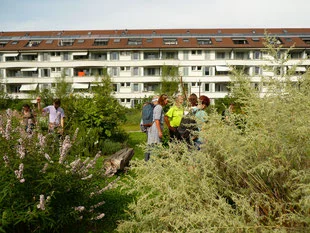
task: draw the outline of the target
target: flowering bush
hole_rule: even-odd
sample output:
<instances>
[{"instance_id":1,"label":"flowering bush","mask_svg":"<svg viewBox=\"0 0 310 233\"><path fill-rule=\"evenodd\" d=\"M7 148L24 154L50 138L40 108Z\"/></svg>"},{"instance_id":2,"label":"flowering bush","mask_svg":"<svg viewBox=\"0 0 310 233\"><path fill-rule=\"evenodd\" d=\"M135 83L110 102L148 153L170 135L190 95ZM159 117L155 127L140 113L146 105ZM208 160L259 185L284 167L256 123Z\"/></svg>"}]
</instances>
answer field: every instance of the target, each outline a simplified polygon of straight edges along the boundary
<instances>
[{"instance_id":1,"label":"flowering bush","mask_svg":"<svg viewBox=\"0 0 310 233\"><path fill-rule=\"evenodd\" d=\"M0 170L0 231L11 232L86 232L82 230L91 223L104 217L104 213L100 211L104 202L101 194L112 185L104 182L103 169L93 169L101 155L100 151L92 159L88 158L84 159L77 154L72 154L71 152L74 145L78 140L77 135L78 129L71 138L68 134L62 141L57 134L50 134L44 135L35 130L32 132L25 132L14 112L8 109L5 113L0 115L0 149L1 153Z\"/></svg>"}]
</instances>

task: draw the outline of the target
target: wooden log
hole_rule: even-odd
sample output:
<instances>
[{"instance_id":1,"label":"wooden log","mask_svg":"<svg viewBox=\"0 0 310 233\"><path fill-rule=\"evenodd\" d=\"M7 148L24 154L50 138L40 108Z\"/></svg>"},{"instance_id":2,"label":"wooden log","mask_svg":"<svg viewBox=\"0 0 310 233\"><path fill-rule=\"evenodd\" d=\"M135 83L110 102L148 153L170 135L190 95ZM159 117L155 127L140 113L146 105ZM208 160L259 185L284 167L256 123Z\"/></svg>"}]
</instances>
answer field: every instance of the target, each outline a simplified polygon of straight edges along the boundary
<instances>
[{"instance_id":1,"label":"wooden log","mask_svg":"<svg viewBox=\"0 0 310 233\"><path fill-rule=\"evenodd\" d=\"M125 148L121 150L110 156L103 161L104 166L105 170L106 170L105 175L109 176L113 176L116 172L120 170L124 170L124 168L129 166L129 163L132 158L134 154L134 152L133 148Z\"/></svg>"}]
</instances>

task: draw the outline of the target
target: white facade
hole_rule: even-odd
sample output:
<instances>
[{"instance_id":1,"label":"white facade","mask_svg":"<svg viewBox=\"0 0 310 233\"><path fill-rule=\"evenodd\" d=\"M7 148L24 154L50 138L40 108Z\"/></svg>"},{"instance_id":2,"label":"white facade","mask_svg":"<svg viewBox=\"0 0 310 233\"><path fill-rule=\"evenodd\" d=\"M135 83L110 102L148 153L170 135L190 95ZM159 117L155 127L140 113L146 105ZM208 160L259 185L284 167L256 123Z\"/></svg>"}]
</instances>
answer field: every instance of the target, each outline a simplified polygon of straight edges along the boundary
<instances>
[{"instance_id":1,"label":"white facade","mask_svg":"<svg viewBox=\"0 0 310 233\"><path fill-rule=\"evenodd\" d=\"M72 84L72 91L83 92L92 87L97 80L97 76L102 74L103 68L106 68L111 77L114 84L114 95L124 106L131 107L142 98L154 94L160 84L163 66L177 66L180 74L180 78L187 87L189 92L207 96L212 100L225 97L228 93L227 86L230 82L229 71L231 66L243 67L245 71L252 79L254 85L260 81L261 75L272 76L285 72L293 66L297 65L295 79L307 70L310 63L310 47L304 31L299 34L280 34L284 38L290 38L299 39L303 42L290 52L291 57L284 69L280 71L275 68L271 71L262 70L261 65L267 65L277 67L274 63L268 60L268 55L262 52L262 44L252 46L253 41L247 36L246 43L240 46L232 43L231 47L225 43L221 45L220 36L209 33L201 34L169 34L172 39L166 40L164 34L153 38L163 40L164 45L156 47L156 43L148 48L147 39L152 36L144 34L142 30L140 35L133 36L127 33L127 37L122 34L112 39L106 35L105 40L116 43L126 40L126 44L122 46L92 47L95 45L77 45L86 43L89 38L85 37L71 36L71 40L62 40L55 45L56 38L44 36L34 41L34 35L26 38L0 34L0 71L1 82L5 89L12 97L21 98L30 98L30 92L38 89L42 90L46 88L51 89L55 86L56 78L61 76L64 71L66 75L66 81ZM206 46L200 46L189 41L194 40L198 43L200 38L211 38ZM221 37L234 41L237 37L234 32ZM24 43L26 45L18 49L12 45L16 40L18 44ZM43 47L33 47L34 45L29 46L29 41L36 42ZM140 44L140 40L132 41L131 38L143 38L147 41ZM259 41L265 36L261 33ZM49 48L50 41L55 44ZM189 45L180 45L186 43L187 38ZM131 43L134 43L135 47L131 48ZM239 38L245 38L242 34ZM281 53L285 54L285 48ZM309 37L310 39L310 30L308 30ZM77 44L74 48L69 47ZM6 46L11 45L11 49Z\"/></svg>"}]
</instances>

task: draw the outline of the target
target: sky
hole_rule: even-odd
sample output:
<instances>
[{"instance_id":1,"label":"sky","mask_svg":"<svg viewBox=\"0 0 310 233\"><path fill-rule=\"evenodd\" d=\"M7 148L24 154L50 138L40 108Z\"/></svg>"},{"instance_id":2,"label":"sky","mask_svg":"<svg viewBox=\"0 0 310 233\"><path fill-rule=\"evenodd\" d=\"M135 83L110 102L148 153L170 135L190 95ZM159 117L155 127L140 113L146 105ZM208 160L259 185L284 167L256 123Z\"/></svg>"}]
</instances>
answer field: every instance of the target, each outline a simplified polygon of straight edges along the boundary
<instances>
[{"instance_id":1,"label":"sky","mask_svg":"<svg viewBox=\"0 0 310 233\"><path fill-rule=\"evenodd\" d=\"M186 29L195 28L310 28L310 0L206 0L26 0L0 0L0 31L38 31L61 30L103 30L126 29L161 29L182 28Z\"/></svg>"}]
</instances>

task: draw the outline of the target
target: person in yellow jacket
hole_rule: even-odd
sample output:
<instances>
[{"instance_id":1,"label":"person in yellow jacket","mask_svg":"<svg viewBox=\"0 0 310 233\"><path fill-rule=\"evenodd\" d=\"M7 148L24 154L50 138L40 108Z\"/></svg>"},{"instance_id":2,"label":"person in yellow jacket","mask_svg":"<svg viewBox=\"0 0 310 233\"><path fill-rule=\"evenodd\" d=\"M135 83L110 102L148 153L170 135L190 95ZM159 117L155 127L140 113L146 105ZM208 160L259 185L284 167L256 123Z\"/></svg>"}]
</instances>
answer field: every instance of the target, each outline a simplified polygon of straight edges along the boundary
<instances>
[{"instance_id":1,"label":"person in yellow jacket","mask_svg":"<svg viewBox=\"0 0 310 233\"><path fill-rule=\"evenodd\" d=\"M177 94L174 105L171 107L165 115L164 120L165 118L165 122L169 130L170 137L170 141L172 141L176 139L180 139L180 136L177 130L178 126L179 126L184 113L184 110L183 105L184 99L182 94Z\"/></svg>"}]
</instances>

